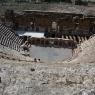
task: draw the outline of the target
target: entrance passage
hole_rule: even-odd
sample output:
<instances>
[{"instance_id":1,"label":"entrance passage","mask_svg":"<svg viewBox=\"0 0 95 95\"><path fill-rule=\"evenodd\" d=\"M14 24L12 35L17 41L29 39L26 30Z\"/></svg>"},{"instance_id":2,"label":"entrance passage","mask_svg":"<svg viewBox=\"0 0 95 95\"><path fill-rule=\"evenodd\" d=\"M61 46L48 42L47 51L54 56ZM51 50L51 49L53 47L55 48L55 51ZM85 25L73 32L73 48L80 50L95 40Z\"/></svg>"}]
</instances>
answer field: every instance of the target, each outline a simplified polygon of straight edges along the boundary
<instances>
[{"instance_id":1,"label":"entrance passage","mask_svg":"<svg viewBox=\"0 0 95 95\"><path fill-rule=\"evenodd\" d=\"M72 57L72 49L62 48L46 47L43 47L32 45L30 49L30 53L31 57L39 59L41 59L41 61L46 62L56 62L69 59Z\"/></svg>"}]
</instances>

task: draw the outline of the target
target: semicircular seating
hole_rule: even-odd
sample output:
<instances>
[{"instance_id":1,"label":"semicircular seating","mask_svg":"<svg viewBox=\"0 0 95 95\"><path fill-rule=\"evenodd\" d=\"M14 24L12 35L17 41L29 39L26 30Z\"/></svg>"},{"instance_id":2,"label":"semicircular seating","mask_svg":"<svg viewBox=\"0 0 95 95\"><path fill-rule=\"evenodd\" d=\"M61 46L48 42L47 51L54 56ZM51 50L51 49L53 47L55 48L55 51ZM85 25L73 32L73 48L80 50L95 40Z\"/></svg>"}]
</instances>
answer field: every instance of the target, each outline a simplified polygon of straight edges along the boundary
<instances>
[{"instance_id":1,"label":"semicircular seating","mask_svg":"<svg viewBox=\"0 0 95 95\"><path fill-rule=\"evenodd\" d=\"M19 36L18 36L11 30L5 26L1 24L0 25L0 44L13 49L19 51L20 51L20 46L22 42L22 40L23 39L19 38Z\"/></svg>"}]
</instances>

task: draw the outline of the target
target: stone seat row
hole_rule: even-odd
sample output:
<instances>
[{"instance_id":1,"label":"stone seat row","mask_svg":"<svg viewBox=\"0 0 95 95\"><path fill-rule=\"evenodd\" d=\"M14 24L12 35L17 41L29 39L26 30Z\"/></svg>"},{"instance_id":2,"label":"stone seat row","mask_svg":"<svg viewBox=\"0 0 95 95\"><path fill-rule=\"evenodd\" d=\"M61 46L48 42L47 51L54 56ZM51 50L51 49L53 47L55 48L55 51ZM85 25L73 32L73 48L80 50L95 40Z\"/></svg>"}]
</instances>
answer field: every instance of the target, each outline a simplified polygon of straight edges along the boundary
<instances>
[{"instance_id":1,"label":"stone seat row","mask_svg":"<svg viewBox=\"0 0 95 95\"><path fill-rule=\"evenodd\" d=\"M4 35L2 36L7 36L9 38L14 39L12 40L16 41L17 44L21 44L21 40L18 35L17 37L14 32L13 32L3 25L0 25L0 32L1 36Z\"/></svg>"},{"instance_id":2,"label":"stone seat row","mask_svg":"<svg viewBox=\"0 0 95 95\"><path fill-rule=\"evenodd\" d=\"M15 49L15 50L20 51L20 46L22 42L22 38L21 40L18 36L14 35L16 34L14 33L6 27L4 25L0 25L0 44L1 44L10 48Z\"/></svg>"}]
</instances>

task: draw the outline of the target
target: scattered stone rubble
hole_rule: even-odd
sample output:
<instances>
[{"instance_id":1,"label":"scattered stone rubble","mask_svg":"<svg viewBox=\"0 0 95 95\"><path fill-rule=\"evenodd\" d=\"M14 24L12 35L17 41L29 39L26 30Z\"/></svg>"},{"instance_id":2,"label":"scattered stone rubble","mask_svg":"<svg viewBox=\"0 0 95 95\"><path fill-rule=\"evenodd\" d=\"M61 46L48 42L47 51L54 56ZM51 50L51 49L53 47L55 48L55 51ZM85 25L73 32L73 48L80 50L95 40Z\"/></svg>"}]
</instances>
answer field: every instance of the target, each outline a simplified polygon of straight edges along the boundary
<instances>
[{"instance_id":1,"label":"scattered stone rubble","mask_svg":"<svg viewBox=\"0 0 95 95\"><path fill-rule=\"evenodd\" d=\"M81 51L78 55L78 57L74 60L72 61L76 61L75 60L79 62L85 63L89 62L90 63L95 63L95 37L91 37L90 39L83 42L79 47L80 51Z\"/></svg>"},{"instance_id":2,"label":"scattered stone rubble","mask_svg":"<svg viewBox=\"0 0 95 95\"><path fill-rule=\"evenodd\" d=\"M79 54L78 57L73 60L69 62L49 63L41 63L21 61L17 61L9 60L2 58L0 60L0 80L1 78L0 85L0 95L95 95L95 61L94 56L95 52L95 37L93 37L81 44L80 46L82 50Z\"/></svg>"},{"instance_id":3,"label":"scattered stone rubble","mask_svg":"<svg viewBox=\"0 0 95 95\"><path fill-rule=\"evenodd\" d=\"M1 62L0 67L1 68L0 75L1 79L0 88L0 93L3 93L0 95L95 95L95 70L94 71L95 65L94 63L93 63L89 65L89 63L84 64L80 64L78 63L70 65L68 64L54 64L54 66L50 64L40 63L34 63L16 62L15 60L15 62L2 59L0 61ZM94 93L94 94L90 94L93 93ZM85 93L87 94L84 94Z\"/></svg>"}]
</instances>

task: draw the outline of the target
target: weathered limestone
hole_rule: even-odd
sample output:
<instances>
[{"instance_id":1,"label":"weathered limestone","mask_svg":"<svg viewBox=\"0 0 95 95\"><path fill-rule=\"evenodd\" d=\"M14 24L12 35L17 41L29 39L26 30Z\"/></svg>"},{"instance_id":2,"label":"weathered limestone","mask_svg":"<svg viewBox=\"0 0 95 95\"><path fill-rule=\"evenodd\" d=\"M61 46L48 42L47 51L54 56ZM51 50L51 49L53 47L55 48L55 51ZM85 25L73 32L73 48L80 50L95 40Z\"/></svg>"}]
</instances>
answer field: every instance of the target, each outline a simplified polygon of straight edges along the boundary
<instances>
[{"instance_id":1,"label":"weathered limestone","mask_svg":"<svg viewBox=\"0 0 95 95\"><path fill-rule=\"evenodd\" d=\"M28 58L21 56L17 51L13 51L6 48L0 46L0 51L9 54L13 54L9 57L13 57L14 54L16 58L17 56L22 59L26 59L27 61L23 60L24 61L20 61L16 59L14 60L10 59L10 60L5 58L0 57L0 76L1 80L0 87L0 94L3 95L94 95L95 93L95 38L94 36L84 42L79 46L81 51L82 52L78 53L78 57L77 57L71 61L67 61L56 63L45 63L37 62L39 63L33 62L26 62L28 61ZM7 55L2 55L5 56Z\"/></svg>"},{"instance_id":2,"label":"weathered limestone","mask_svg":"<svg viewBox=\"0 0 95 95\"><path fill-rule=\"evenodd\" d=\"M11 61L6 60L2 59L0 59L0 66L1 68L0 75L2 79L2 83L0 83L0 93L4 95L18 95L16 94L21 95L58 95L94 95L93 93L95 93L95 75L94 71L95 73L94 67L95 69L95 65L94 63L88 64L90 63L77 63L73 64L63 63L64 64L58 63L60 64L52 63L30 63ZM2 61L2 65L1 63ZM31 70L32 68L32 72Z\"/></svg>"}]
</instances>

